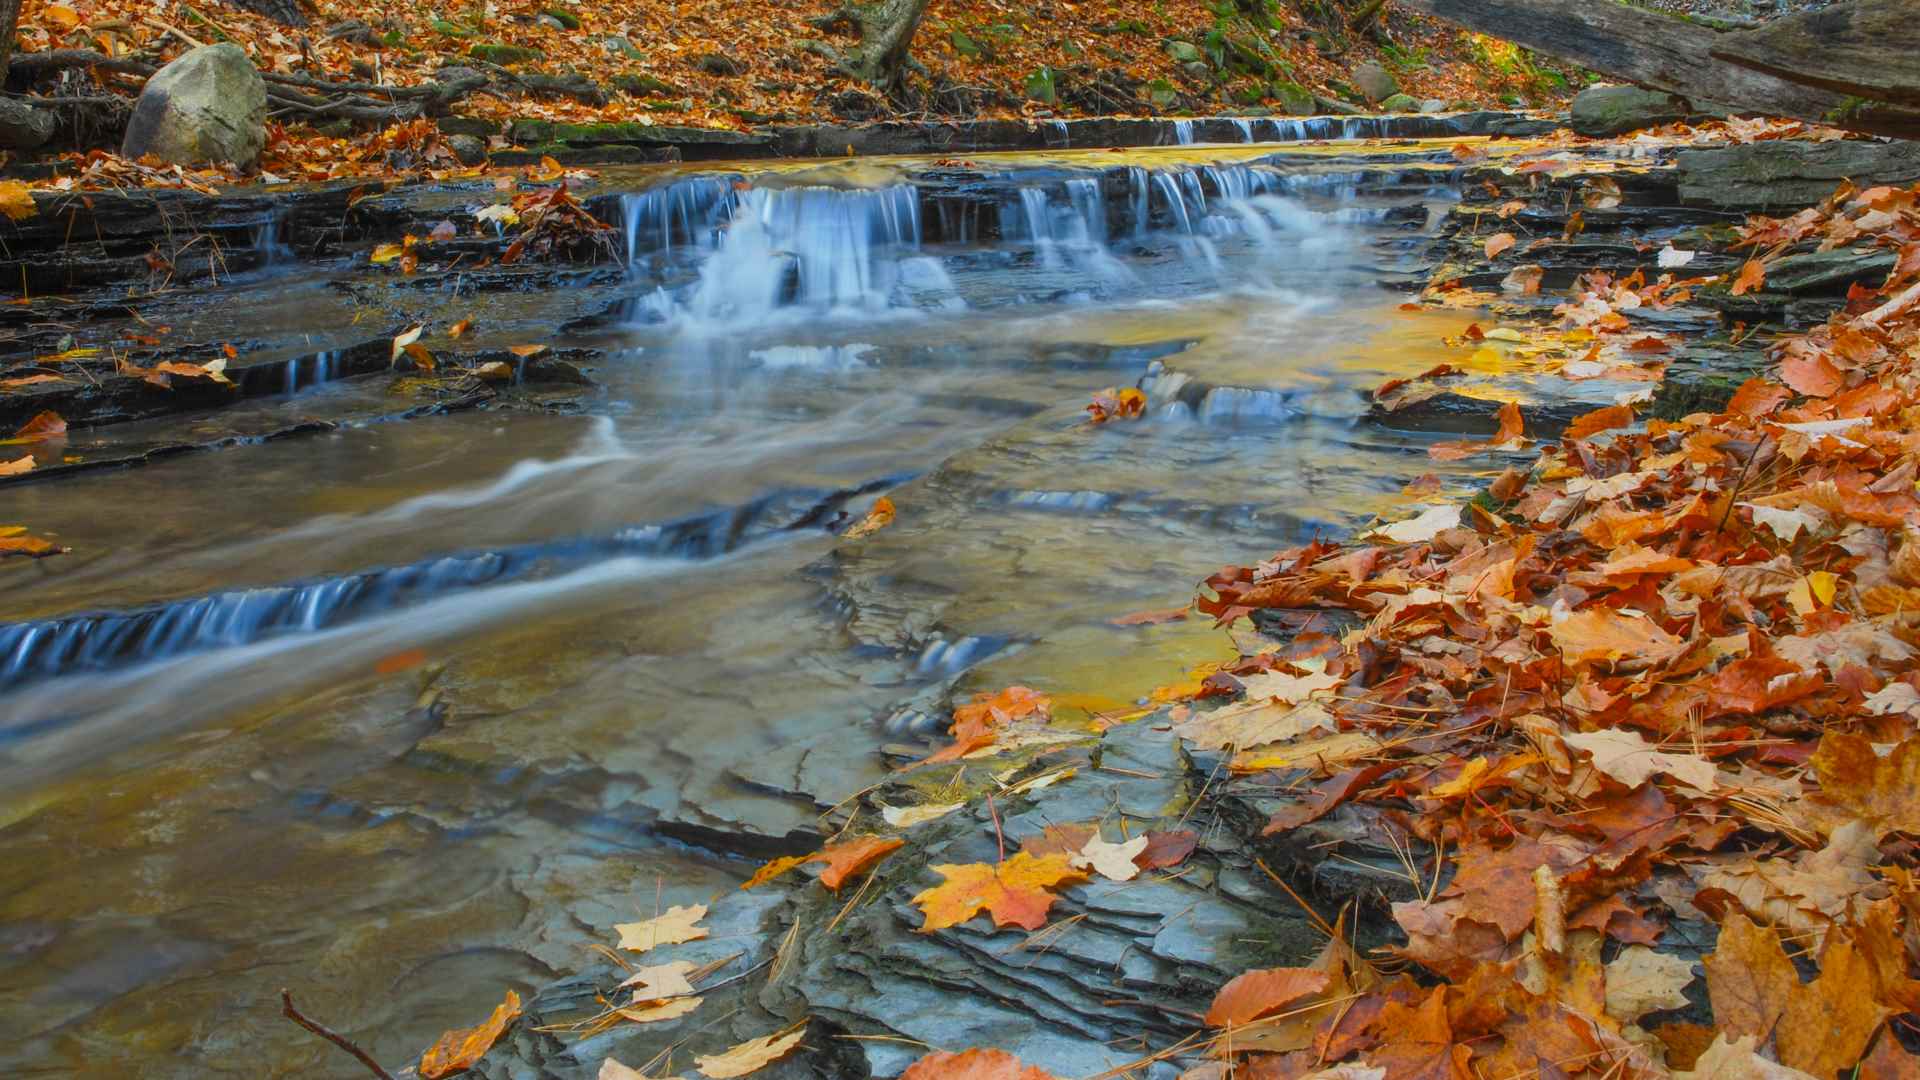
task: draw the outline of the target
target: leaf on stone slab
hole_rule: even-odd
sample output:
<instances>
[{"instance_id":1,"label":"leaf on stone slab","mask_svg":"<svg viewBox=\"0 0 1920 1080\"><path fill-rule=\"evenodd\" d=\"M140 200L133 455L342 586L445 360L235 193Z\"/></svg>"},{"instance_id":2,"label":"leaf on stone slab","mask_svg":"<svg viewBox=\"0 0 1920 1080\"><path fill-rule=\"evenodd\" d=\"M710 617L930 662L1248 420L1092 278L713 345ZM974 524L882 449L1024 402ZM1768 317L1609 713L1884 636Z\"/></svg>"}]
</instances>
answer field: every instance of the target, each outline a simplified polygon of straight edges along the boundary
<instances>
[{"instance_id":1,"label":"leaf on stone slab","mask_svg":"<svg viewBox=\"0 0 1920 1080\"><path fill-rule=\"evenodd\" d=\"M38 212L31 191L27 184L17 180L0 180L0 213L17 222L33 217Z\"/></svg>"},{"instance_id":2,"label":"leaf on stone slab","mask_svg":"<svg viewBox=\"0 0 1920 1080\"><path fill-rule=\"evenodd\" d=\"M618 985L621 989L632 988L631 1004L640 1004L693 993L694 989L687 977L697 966L690 961L679 960L639 969Z\"/></svg>"},{"instance_id":3,"label":"leaf on stone slab","mask_svg":"<svg viewBox=\"0 0 1920 1080\"><path fill-rule=\"evenodd\" d=\"M1287 1006L1326 989L1331 977L1328 971L1314 968L1274 968L1248 971L1232 979L1218 991L1205 1016L1205 1022L1212 1027L1240 1026L1284 1010Z\"/></svg>"},{"instance_id":4,"label":"leaf on stone slab","mask_svg":"<svg viewBox=\"0 0 1920 1080\"><path fill-rule=\"evenodd\" d=\"M1764 285L1766 274L1766 267L1759 259L1751 259L1743 266L1732 285L1732 295L1737 297L1761 289Z\"/></svg>"},{"instance_id":5,"label":"leaf on stone slab","mask_svg":"<svg viewBox=\"0 0 1920 1080\"><path fill-rule=\"evenodd\" d=\"M908 828L943 817L964 807L966 803L950 803L948 804L926 804L910 807L880 806L882 817L889 825L900 828Z\"/></svg>"},{"instance_id":6,"label":"leaf on stone slab","mask_svg":"<svg viewBox=\"0 0 1920 1080\"><path fill-rule=\"evenodd\" d=\"M1144 834L1122 843L1109 842L1096 833L1077 852L1072 865L1082 869L1091 869L1110 880L1119 881L1131 880L1141 871L1135 860L1148 846L1148 837Z\"/></svg>"},{"instance_id":7,"label":"leaf on stone slab","mask_svg":"<svg viewBox=\"0 0 1920 1080\"><path fill-rule=\"evenodd\" d=\"M616 925L614 929L620 933L619 947L631 951L644 952L661 945L674 944L708 937L708 929L694 925L707 915L707 905L680 905L671 908L664 914L649 920Z\"/></svg>"},{"instance_id":8,"label":"leaf on stone slab","mask_svg":"<svg viewBox=\"0 0 1920 1080\"><path fill-rule=\"evenodd\" d=\"M510 1023L521 1014L521 1002L516 992L508 990L501 1005L497 1006L487 1020L474 1028L447 1031L423 1056L418 1069L419 1075L427 1080L433 1080L469 1069L488 1051Z\"/></svg>"},{"instance_id":9,"label":"leaf on stone slab","mask_svg":"<svg viewBox=\"0 0 1920 1080\"><path fill-rule=\"evenodd\" d=\"M747 880L740 885L743 890L750 890L780 877L797 867L809 861L809 856L782 856L774 859L764 864Z\"/></svg>"},{"instance_id":10,"label":"leaf on stone slab","mask_svg":"<svg viewBox=\"0 0 1920 1080\"><path fill-rule=\"evenodd\" d=\"M23 474L35 468L38 462L30 454L13 460L0 461L0 476L10 476Z\"/></svg>"},{"instance_id":11,"label":"leaf on stone slab","mask_svg":"<svg viewBox=\"0 0 1920 1080\"><path fill-rule=\"evenodd\" d=\"M1173 732L1201 749L1215 750L1233 747L1244 749L1285 741L1316 730L1334 731L1336 725L1332 715L1320 704L1309 702L1294 707L1262 702L1245 702L1203 712L1198 711L1187 721L1174 725Z\"/></svg>"},{"instance_id":12,"label":"leaf on stone slab","mask_svg":"<svg viewBox=\"0 0 1920 1080\"><path fill-rule=\"evenodd\" d=\"M1631 945L1606 964L1605 1008L1608 1015L1625 1024L1633 1023L1647 1013L1684 1007L1689 1003L1684 991L1694 978L1691 963L1685 959L1640 945Z\"/></svg>"},{"instance_id":13,"label":"leaf on stone slab","mask_svg":"<svg viewBox=\"0 0 1920 1080\"><path fill-rule=\"evenodd\" d=\"M808 862L826 862L827 868L820 876L821 883L831 890L837 891L847 879L858 874L881 858L904 845L904 840L896 837L863 836L829 845L808 858Z\"/></svg>"},{"instance_id":14,"label":"leaf on stone slab","mask_svg":"<svg viewBox=\"0 0 1920 1080\"><path fill-rule=\"evenodd\" d=\"M1190 829L1164 832L1150 832L1146 834L1147 844L1135 858L1136 865L1142 870L1164 869L1179 865L1196 849L1199 835Z\"/></svg>"},{"instance_id":15,"label":"leaf on stone slab","mask_svg":"<svg viewBox=\"0 0 1920 1080\"><path fill-rule=\"evenodd\" d=\"M1697 251L1675 249L1670 243L1659 252L1656 259L1658 267L1662 269L1679 269L1690 265L1698 255Z\"/></svg>"},{"instance_id":16,"label":"leaf on stone slab","mask_svg":"<svg viewBox=\"0 0 1920 1080\"><path fill-rule=\"evenodd\" d=\"M1247 702L1268 699L1291 705L1299 703L1316 694L1337 688L1345 683L1345 677L1316 672L1303 676L1271 672L1241 678Z\"/></svg>"},{"instance_id":17,"label":"leaf on stone slab","mask_svg":"<svg viewBox=\"0 0 1920 1080\"><path fill-rule=\"evenodd\" d=\"M1486 258L1495 259L1502 253L1514 247L1517 242L1517 237L1511 232L1502 232L1489 237L1486 241L1483 248Z\"/></svg>"},{"instance_id":18,"label":"leaf on stone slab","mask_svg":"<svg viewBox=\"0 0 1920 1080\"><path fill-rule=\"evenodd\" d=\"M1544 267L1536 264L1519 267L1507 275L1500 285L1504 292L1521 295L1537 295L1541 290L1545 272Z\"/></svg>"},{"instance_id":19,"label":"leaf on stone slab","mask_svg":"<svg viewBox=\"0 0 1920 1080\"><path fill-rule=\"evenodd\" d=\"M695 1057L697 1070L704 1076L717 1080L748 1075L783 1057L797 1046L805 1035L806 1020L786 1031L747 1041L716 1055Z\"/></svg>"},{"instance_id":20,"label":"leaf on stone slab","mask_svg":"<svg viewBox=\"0 0 1920 1080\"><path fill-rule=\"evenodd\" d=\"M892 523L896 514L895 504L887 497L882 495L876 499L869 512L863 519L849 528L842 534L844 539L858 539L875 533Z\"/></svg>"},{"instance_id":21,"label":"leaf on stone slab","mask_svg":"<svg viewBox=\"0 0 1920 1080\"><path fill-rule=\"evenodd\" d=\"M899 1080L1059 1080L1054 1075L1036 1067L1024 1064L1020 1059L1003 1050L988 1048L975 1048L958 1052L934 1051L917 1060L900 1076Z\"/></svg>"},{"instance_id":22,"label":"leaf on stone slab","mask_svg":"<svg viewBox=\"0 0 1920 1080\"><path fill-rule=\"evenodd\" d=\"M48 410L37 413L15 432L12 441L21 442L39 441L63 434L68 430L66 422L58 413Z\"/></svg>"},{"instance_id":23,"label":"leaf on stone slab","mask_svg":"<svg viewBox=\"0 0 1920 1080\"><path fill-rule=\"evenodd\" d=\"M1057 854L1041 857L1022 851L998 866L983 863L934 865L931 869L946 879L941 885L922 891L912 899L925 913L921 932L930 932L960 924L985 910L992 918L996 927L1017 926L1033 931L1046 924L1047 914L1057 898L1047 890L1086 880L1085 874L1072 866L1068 855Z\"/></svg>"}]
</instances>

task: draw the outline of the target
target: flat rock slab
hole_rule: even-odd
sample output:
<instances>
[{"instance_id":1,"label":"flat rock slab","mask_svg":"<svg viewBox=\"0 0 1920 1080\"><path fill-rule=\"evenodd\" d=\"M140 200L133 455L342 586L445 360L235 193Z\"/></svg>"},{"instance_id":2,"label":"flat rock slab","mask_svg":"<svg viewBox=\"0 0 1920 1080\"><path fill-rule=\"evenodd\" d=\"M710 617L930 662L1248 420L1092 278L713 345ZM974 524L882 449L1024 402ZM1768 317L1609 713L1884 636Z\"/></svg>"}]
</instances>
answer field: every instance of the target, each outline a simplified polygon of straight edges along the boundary
<instances>
[{"instance_id":1,"label":"flat rock slab","mask_svg":"<svg viewBox=\"0 0 1920 1080\"><path fill-rule=\"evenodd\" d=\"M1680 197L1685 204L1748 211L1782 210L1814 205L1828 198L1842 181L1849 180L1863 188L1877 184L1909 184L1920 180L1920 142L1886 142L1852 141L1819 143L1788 141L1769 141L1725 148L1683 151L1676 156Z\"/></svg>"}]
</instances>

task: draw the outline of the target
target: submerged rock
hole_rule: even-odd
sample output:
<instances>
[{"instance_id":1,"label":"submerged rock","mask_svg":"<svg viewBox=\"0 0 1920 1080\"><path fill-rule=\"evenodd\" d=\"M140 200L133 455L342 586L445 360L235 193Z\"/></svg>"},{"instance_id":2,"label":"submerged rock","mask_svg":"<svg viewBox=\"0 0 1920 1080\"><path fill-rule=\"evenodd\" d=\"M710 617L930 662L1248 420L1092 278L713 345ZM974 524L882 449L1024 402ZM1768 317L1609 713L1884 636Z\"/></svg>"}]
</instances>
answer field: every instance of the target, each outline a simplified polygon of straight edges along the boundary
<instances>
[{"instance_id":1,"label":"submerged rock","mask_svg":"<svg viewBox=\"0 0 1920 1080\"><path fill-rule=\"evenodd\" d=\"M135 106L122 146L122 154L131 159L150 154L175 165L227 162L249 169L256 163L265 143L266 94L264 80L239 45L223 43L194 49L166 65L149 80Z\"/></svg>"}]
</instances>

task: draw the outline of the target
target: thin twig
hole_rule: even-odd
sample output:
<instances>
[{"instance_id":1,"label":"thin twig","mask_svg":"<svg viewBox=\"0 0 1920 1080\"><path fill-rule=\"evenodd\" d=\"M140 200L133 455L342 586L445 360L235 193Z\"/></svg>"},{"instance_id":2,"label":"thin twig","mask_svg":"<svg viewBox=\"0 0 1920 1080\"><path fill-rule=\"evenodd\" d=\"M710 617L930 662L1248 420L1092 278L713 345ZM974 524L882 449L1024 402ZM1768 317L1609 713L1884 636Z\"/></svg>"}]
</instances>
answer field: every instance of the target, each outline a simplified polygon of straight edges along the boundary
<instances>
[{"instance_id":1,"label":"thin twig","mask_svg":"<svg viewBox=\"0 0 1920 1080\"><path fill-rule=\"evenodd\" d=\"M372 1058L351 1041L306 1017L293 1004L289 991L283 987L281 992L283 1004L283 1014L289 1019L310 1031L328 1040L357 1059L381 1080L395 1079Z\"/></svg>"}]
</instances>

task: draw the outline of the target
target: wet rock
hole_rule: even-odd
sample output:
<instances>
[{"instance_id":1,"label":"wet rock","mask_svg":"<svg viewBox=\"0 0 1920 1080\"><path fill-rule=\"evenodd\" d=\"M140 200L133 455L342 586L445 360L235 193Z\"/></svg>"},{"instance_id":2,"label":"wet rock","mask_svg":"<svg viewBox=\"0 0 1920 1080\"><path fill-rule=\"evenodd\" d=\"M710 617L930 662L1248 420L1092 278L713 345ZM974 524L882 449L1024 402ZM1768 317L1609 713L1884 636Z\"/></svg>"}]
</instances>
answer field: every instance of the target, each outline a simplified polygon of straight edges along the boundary
<instances>
[{"instance_id":1,"label":"wet rock","mask_svg":"<svg viewBox=\"0 0 1920 1080\"><path fill-rule=\"evenodd\" d=\"M160 69L148 81L134 108L122 145L122 154L130 159L152 154L167 162L184 165L226 161L247 169L256 163L265 142L266 95L264 82L244 50L230 42L195 48Z\"/></svg>"},{"instance_id":2,"label":"wet rock","mask_svg":"<svg viewBox=\"0 0 1920 1080\"><path fill-rule=\"evenodd\" d=\"M1818 143L1781 140L1715 149L1682 151L1676 158L1679 197L1688 205L1716 207L1739 211L1788 209L1814 205L1829 197L1840 182L1847 179L1862 187L1878 184L1908 184L1920 179L1920 142L1884 142L1850 141Z\"/></svg>"},{"instance_id":3,"label":"wet rock","mask_svg":"<svg viewBox=\"0 0 1920 1080\"><path fill-rule=\"evenodd\" d=\"M1786 256L1769 267L1766 284L1767 290L1792 293L1844 292L1848 285L1857 281L1879 283L1898 262L1896 252L1859 249L1842 249Z\"/></svg>"},{"instance_id":4,"label":"wet rock","mask_svg":"<svg viewBox=\"0 0 1920 1080\"><path fill-rule=\"evenodd\" d=\"M1419 103L1419 112L1429 114L1442 113L1448 111L1448 103L1443 99L1427 99Z\"/></svg>"},{"instance_id":5,"label":"wet rock","mask_svg":"<svg viewBox=\"0 0 1920 1080\"><path fill-rule=\"evenodd\" d=\"M436 127L444 134L456 134L472 136L483 139L501 133L501 127L497 122L483 118L455 116L449 116L436 119ZM438 74L443 79L450 78L455 71L468 71L473 69L449 68L442 68Z\"/></svg>"},{"instance_id":6,"label":"wet rock","mask_svg":"<svg viewBox=\"0 0 1920 1080\"><path fill-rule=\"evenodd\" d=\"M1577 133L1590 137L1610 137L1653 126L1685 120L1691 112L1684 101L1667 93L1645 90L1637 87L1608 85L1588 88L1576 96L1572 104L1571 125Z\"/></svg>"},{"instance_id":7,"label":"wet rock","mask_svg":"<svg viewBox=\"0 0 1920 1080\"><path fill-rule=\"evenodd\" d=\"M671 96L679 93L678 89L671 84L651 75L637 74L619 74L610 79L610 85L634 97Z\"/></svg>"},{"instance_id":8,"label":"wet rock","mask_svg":"<svg viewBox=\"0 0 1920 1080\"><path fill-rule=\"evenodd\" d=\"M470 134L452 134L445 137L444 143L456 156L463 165L477 165L486 161L488 154L488 145L484 139Z\"/></svg>"},{"instance_id":9,"label":"wet rock","mask_svg":"<svg viewBox=\"0 0 1920 1080\"><path fill-rule=\"evenodd\" d=\"M1394 97L1400 90L1397 80L1385 66L1375 61L1367 61L1354 69L1351 79L1354 86L1369 103L1379 105Z\"/></svg>"}]
</instances>

